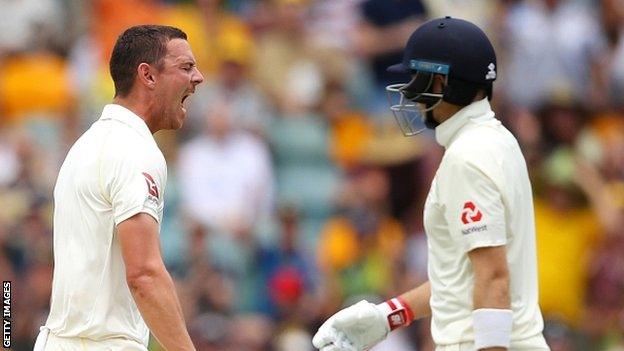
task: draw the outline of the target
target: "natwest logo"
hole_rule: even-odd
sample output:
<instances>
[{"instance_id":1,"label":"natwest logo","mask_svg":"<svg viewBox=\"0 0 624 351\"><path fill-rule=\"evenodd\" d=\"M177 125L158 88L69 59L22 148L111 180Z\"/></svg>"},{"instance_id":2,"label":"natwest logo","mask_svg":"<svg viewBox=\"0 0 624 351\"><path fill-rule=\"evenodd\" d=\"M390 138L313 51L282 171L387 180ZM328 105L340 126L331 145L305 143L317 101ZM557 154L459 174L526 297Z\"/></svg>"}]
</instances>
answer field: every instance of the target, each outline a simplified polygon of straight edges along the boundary
<instances>
[{"instance_id":1,"label":"natwest logo","mask_svg":"<svg viewBox=\"0 0 624 351\"><path fill-rule=\"evenodd\" d=\"M464 204L461 216L461 220L463 224L468 224L478 222L482 219L482 212L476 207L472 201L468 201Z\"/></svg>"},{"instance_id":2,"label":"natwest logo","mask_svg":"<svg viewBox=\"0 0 624 351\"><path fill-rule=\"evenodd\" d=\"M158 188L152 176L146 172L142 172L142 173L145 178L148 189L149 196L150 195L159 198L159 193Z\"/></svg>"}]
</instances>

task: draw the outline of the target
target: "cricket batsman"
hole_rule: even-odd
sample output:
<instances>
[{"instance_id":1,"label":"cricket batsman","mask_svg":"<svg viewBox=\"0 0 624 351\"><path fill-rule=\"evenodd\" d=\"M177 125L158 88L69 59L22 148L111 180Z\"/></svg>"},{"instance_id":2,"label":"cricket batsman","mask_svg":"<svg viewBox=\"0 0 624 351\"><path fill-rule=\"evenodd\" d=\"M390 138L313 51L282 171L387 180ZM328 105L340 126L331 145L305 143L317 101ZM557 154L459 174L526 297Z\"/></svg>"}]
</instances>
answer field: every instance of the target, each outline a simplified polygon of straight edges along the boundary
<instances>
[{"instance_id":1,"label":"cricket batsman","mask_svg":"<svg viewBox=\"0 0 624 351\"><path fill-rule=\"evenodd\" d=\"M185 101L204 78L197 68L185 33L174 27L149 25L128 28L117 40L110 61L110 71L115 87L115 96L112 103L105 106L100 117L72 146L61 167L54 190L54 271L50 313L35 342L34 351L120 350L146 351L150 331L166 350L195 350L187 330L173 282L163 263L159 243L159 230L163 214L163 199L167 173L165 160L152 135L161 129L180 129L186 117Z\"/></svg>"},{"instance_id":2,"label":"cricket batsman","mask_svg":"<svg viewBox=\"0 0 624 351\"><path fill-rule=\"evenodd\" d=\"M415 319L432 316L431 330L437 351L510 350L549 350L542 333L543 322L538 303L537 268L534 217L531 186L524 157L514 136L496 119L489 102L492 97L492 86L497 77L497 64L494 49L484 32L473 24L464 20L447 17L432 20L420 26L410 37L405 48L403 62L389 67L390 71L405 73L412 79L407 83L387 86L388 94L397 98L391 109L405 135L417 135L426 127L434 129L436 141L446 149L430 189L424 208L424 225L428 241L428 281L412 290L378 305L363 301L337 312L321 326L313 339L313 345L323 351L366 351L384 339L392 330L409 325Z\"/></svg>"}]
</instances>

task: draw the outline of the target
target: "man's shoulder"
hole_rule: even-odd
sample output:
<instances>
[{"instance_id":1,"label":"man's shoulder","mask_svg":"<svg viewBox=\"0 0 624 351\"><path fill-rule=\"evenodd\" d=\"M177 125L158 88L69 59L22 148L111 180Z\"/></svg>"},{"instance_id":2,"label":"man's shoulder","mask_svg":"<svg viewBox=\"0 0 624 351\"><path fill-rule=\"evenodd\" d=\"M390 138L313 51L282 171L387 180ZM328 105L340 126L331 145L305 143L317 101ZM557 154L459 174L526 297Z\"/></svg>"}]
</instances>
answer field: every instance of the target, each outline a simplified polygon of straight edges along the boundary
<instances>
[{"instance_id":1,"label":"man's shoulder","mask_svg":"<svg viewBox=\"0 0 624 351\"><path fill-rule=\"evenodd\" d=\"M126 147L133 146L140 149L143 146L154 145L155 143L153 138L144 135L134 127L122 121L111 119L104 120L100 120L95 123L92 128L101 129L105 131L107 142L112 143L121 147Z\"/></svg>"},{"instance_id":2,"label":"man's shoulder","mask_svg":"<svg viewBox=\"0 0 624 351\"><path fill-rule=\"evenodd\" d=\"M112 164L121 164L130 165L134 164L143 165L149 165L155 168L166 167L166 163L163 155L161 151L158 147L155 142L148 142L144 140L145 138L135 132L130 128L114 128L107 137L102 149L102 157L104 162L108 162Z\"/></svg>"},{"instance_id":3,"label":"man's shoulder","mask_svg":"<svg viewBox=\"0 0 624 351\"><path fill-rule=\"evenodd\" d=\"M507 159L512 158L521 157L515 138L503 126L479 126L465 132L458 136L446 151L444 157L445 166L454 169L470 167L489 175L500 173L500 169L505 165Z\"/></svg>"},{"instance_id":4,"label":"man's shoulder","mask_svg":"<svg viewBox=\"0 0 624 351\"><path fill-rule=\"evenodd\" d=\"M491 157L495 152L500 141L497 135L488 130L471 130L459 135L445 152L445 157L450 161L461 163L478 161L482 159Z\"/></svg>"}]
</instances>

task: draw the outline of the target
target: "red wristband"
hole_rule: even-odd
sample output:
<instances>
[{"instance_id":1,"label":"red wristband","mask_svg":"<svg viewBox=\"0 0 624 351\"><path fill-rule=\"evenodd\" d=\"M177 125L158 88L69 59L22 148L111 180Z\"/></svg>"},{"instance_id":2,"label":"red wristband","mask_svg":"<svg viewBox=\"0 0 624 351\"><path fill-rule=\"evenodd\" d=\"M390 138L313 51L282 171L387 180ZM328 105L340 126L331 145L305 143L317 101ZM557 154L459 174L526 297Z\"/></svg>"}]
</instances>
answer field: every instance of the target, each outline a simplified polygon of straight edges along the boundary
<instances>
[{"instance_id":1,"label":"red wristband","mask_svg":"<svg viewBox=\"0 0 624 351\"><path fill-rule=\"evenodd\" d=\"M413 321L414 317L412 310L402 297L398 297L386 301L385 303L390 310L387 314L387 320L391 330L401 327L408 326Z\"/></svg>"}]
</instances>

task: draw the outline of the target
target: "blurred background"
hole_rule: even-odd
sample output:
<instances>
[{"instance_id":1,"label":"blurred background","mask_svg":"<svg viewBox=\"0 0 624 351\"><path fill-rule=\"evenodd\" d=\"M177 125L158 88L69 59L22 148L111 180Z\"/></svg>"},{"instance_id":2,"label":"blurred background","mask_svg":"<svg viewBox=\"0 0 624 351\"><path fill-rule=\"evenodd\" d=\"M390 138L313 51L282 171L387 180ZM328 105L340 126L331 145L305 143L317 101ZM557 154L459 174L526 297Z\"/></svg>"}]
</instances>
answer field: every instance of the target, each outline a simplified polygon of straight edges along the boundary
<instances>
[{"instance_id":1,"label":"blurred background","mask_svg":"<svg viewBox=\"0 0 624 351\"><path fill-rule=\"evenodd\" d=\"M177 284L189 330L199 350L246 351L312 351L311 337L323 320L342 307L364 298L378 303L426 280L426 241L422 225L423 201L443 152L431 133L405 139L395 126L383 89L386 84L405 82L406 78L385 73L386 66L400 61L402 45L419 23L445 14L470 20L485 29L498 51L499 74L492 103L499 119L517 136L527 160L534 188L539 264L540 303L546 322L545 334L553 350L624 350L624 0L195 0L0 0L0 276L13 282L13 349L30 350L37 332L47 317L52 275L52 191L59 167L69 147L113 98L113 85L108 73L108 59L117 36L130 25L149 23L175 25L185 30L206 81L191 98L187 122L182 130L155 134L167 161L169 172L161 237L164 259ZM394 334L374 350L402 351L433 350L427 319ZM150 350L161 350L153 340Z\"/></svg>"}]
</instances>

